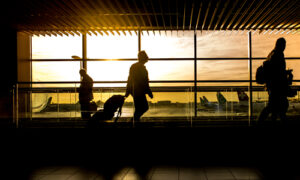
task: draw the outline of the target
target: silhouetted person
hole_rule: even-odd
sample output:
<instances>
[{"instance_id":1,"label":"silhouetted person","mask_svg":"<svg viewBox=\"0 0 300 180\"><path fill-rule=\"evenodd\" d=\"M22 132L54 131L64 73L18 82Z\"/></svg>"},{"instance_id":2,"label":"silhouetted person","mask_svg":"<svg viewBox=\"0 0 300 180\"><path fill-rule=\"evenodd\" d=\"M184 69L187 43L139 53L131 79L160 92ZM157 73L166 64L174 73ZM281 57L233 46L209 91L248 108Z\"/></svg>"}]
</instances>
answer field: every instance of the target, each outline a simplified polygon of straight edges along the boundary
<instances>
[{"instance_id":1,"label":"silhouetted person","mask_svg":"<svg viewBox=\"0 0 300 180\"><path fill-rule=\"evenodd\" d=\"M81 115L82 119L88 119L91 117L91 113L89 108L90 106L90 102L93 98L92 87L93 89L93 80L87 73L85 69L81 69L79 72L81 77L82 77L80 86L79 91L79 101L81 109Z\"/></svg>"},{"instance_id":2,"label":"silhouetted person","mask_svg":"<svg viewBox=\"0 0 300 180\"><path fill-rule=\"evenodd\" d=\"M263 66L266 73L266 86L269 96L268 104L262 111L259 117L258 121L261 122L267 119L271 112L271 118L274 123L279 115L282 123L286 124L286 113L289 107L289 103L287 98L289 86L292 83L287 79L291 79L288 77L291 76L291 71L286 71L286 64L283 51L284 51L286 46L286 42L284 38L279 38L276 42L275 48L270 52Z\"/></svg>"},{"instance_id":3,"label":"silhouetted person","mask_svg":"<svg viewBox=\"0 0 300 180\"><path fill-rule=\"evenodd\" d=\"M138 54L138 62L133 64L130 68L129 77L128 76L127 87L125 97L127 97L131 94L133 97L135 109L134 115L134 119L135 121L139 121L141 116L149 109L148 104L146 97L146 94L148 94L150 98L153 98L153 95L151 89L150 90L149 83L148 72L144 64L148 62L148 56L145 51L140 51Z\"/></svg>"}]
</instances>

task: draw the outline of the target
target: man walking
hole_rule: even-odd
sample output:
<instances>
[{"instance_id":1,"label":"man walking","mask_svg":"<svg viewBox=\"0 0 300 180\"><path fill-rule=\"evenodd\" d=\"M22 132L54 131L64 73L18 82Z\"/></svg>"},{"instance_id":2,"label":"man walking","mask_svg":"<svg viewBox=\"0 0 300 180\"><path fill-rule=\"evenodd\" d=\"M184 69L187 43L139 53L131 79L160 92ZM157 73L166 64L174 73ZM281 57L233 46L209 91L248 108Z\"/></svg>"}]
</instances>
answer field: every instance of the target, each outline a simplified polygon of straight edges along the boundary
<instances>
[{"instance_id":1,"label":"man walking","mask_svg":"<svg viewBox=\"0 0 300 180\"><path fill-rule=\"evenodd\" d=\"M133 64L130 68L129 77L128 76L127 87L125 97L127 97L131 94L133 97L135 109L134 116L134 121L138 122L140 121L140 117L149 109L148 103L146 98L146 94L148 94L150 98L153 98L153 95L149 85L148 71L144 65L148 62L148 56L145 51L140 51L138 54L138 62Z\"/></svg>"},{"instance_id":2,"label":"man walking","mask_svg":"<svg viewBox=\"0 0 300 180\"><path fill-rule=\"evenodd\" d=\"M284 51L286 46L286 42L284 38L279 38L276 42L275 48L271 51L263 65L266 72L266 85L269 96L269 100L267 105L262 111L259 117L258 121L261 122L267 119L268 115L271 113L271 118L274 123L279 115L282 123L286 123L286 113L289 107L289 103L287 98L288 94L289 86L292 83L290 79L292 75L290 69L288 72L286 69L286 64L283 51Z\"/></svg>"}]
</instances>

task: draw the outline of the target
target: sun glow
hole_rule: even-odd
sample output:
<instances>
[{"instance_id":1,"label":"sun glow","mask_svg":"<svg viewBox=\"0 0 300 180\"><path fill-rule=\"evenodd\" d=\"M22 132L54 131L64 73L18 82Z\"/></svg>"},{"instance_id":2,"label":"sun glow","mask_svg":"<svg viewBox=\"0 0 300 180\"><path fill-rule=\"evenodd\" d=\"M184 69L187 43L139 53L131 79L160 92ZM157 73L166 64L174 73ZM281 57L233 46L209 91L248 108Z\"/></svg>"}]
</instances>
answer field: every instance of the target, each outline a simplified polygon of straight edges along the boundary
<instances>
[{"instance_id":1,"label":"sun glow","mask_svg":"<svg viewBox=\"0 0 300 180\"><path fill-rule=\"evenodd\" d=\"M151 59L162 58L194 58L194 31L182 31L176 32L167 31L155 32L150 31L141 34L141 49L146 51L150 59L146 65L149 73L150 80L194 80L194 64L193 60L185 61L170 61L160 60L152 61ZM126 81L128 76L130 66L136 62L138 51L138 36L135 32L129 33L127 31L125 36L122 32L120 35L97 35L87 36L87 58L91 60L87 62L88 73L96 81ZM80 62L77 60L73 62L66 62L65 59L72 59L72 56L82 57L82 37L78 36L48 37L49 36L42 37L32 36L32 59L60 59L63 61L47 62L33 62L33 81L79 81L80 79L78 72L80 68ZM247 34L243 33L239 33L228 35L221 33L197 33L197 57L247 57ZM248 78L248 71L247 62L232 61L225 60L221 61L198 61L197 69L198 69L197 79L202 80L233 79L235 80ZM271 51L278 36L272 35L265 35L255 34L253 37L253 57L266 57L269 51ZM299 57L299 47L300 35L282 35L287 41L287 46L285 53L285 57ZM297 71L295 66L298 62L287 61L287 67L294 69L294 79L300 79L300 71Z\"/></svg>"}]
</instances>

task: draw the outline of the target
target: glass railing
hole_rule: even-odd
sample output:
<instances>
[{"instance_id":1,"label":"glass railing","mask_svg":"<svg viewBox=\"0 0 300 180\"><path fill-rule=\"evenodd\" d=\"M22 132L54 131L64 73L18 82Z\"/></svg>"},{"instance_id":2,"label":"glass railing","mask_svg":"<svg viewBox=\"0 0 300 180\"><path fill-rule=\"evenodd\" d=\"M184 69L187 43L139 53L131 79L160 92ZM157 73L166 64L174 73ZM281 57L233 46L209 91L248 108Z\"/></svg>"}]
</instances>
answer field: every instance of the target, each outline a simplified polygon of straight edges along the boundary
<instances>
[{"instance_id":1,"label":"glass railing","mask_svg":"<svg viewBox=\"0 0 300 180\"><path fill-rule=\"evenodd\" d=\"M255 121L262 109L266 106L268 99L268 95L263 86L258 86L253 81L253 87L251 93L248 87L249 81L197 81L197 90L196 92L192 81L151 81L150 83L154 98L152 99L148 98L149 109L143 116L141 122L170 122L179 123L184 122L186 127L202 121L223 121L228 122L239 121L243 121L249 124ZM78 93L78 88L81 82L29 82L25 83L18 83L15 88L14 105L14 121L19 124L25 121L46 121L50 120L59 122L66 121L81 121L81 114ZM97 110L101 110L106 100L113 95L117 94L124 95L126 90L125 85L126 82L110 82L95 82L93 90L94 100L98 106ZM131 123L134 110L133 100L130 95L125 101L122 110L122 114L118 122L122 122ZM289 99L290 104L287 115L290 117L295 117L300 116L300 99L299 92L300 86L292 86L298 91L296 96ZM250 113L250 96L252 93L252 113Z\"/></svg>"}]
</instances>

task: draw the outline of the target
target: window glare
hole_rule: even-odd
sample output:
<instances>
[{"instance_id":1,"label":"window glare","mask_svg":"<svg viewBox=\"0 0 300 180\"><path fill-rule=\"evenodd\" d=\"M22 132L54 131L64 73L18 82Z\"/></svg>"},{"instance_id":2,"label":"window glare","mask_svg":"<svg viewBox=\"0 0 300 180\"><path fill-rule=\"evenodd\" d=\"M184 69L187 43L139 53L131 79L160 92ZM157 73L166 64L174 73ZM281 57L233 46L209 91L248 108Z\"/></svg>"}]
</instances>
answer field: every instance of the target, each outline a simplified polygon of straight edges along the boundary
<instances>
[{"instance_id":1,"label":"window glare","mask_svg":"<svg viewBox=\"0 0 300 180\"><path fill-rule=\"evenodd\" d=\"M88 36L87 37L87 57L91 59L108 59L129 58L137 58L138 48L138 39L137 35L133 32L132 31L131 36L128 32L124 32L127 34L125 36L122 31L120 35L117 34L113 35L110 34L108 35L105 34L103 35L94 36L96 35Z\"/></svg>"},{"instance_id":2,"label":"window glare","mask_svg":"<svg viewBox=\"0 0 300 180\"><path fill-rule=\"evenodd\" d=\"M62 61L64 62L32 62L32 81L36 82L47 81L79 81L80 79L79 71L80 67L80 63L78 62L68 62Z\"/></svg>"},{"instance_id":3,"label":"window glare","mask_svg":"<svg viewBox=\"0 0 300 180\"><path fill-rule=\"evenodd\" d=\"M142 31L141 36L141 48L146 51L150 58L194 58L194 31ZM234 31L230 32L214 31L197 31L197 58L242 57L248 57L248 35L246 31ZM87 35L87 54L89 59L124 59L128 58L133 59L137 58L138 44L138 37L135 32L131 32L131 34L126 31L126 36L123 32L107 35ZM74 55L82 57L82 36L32 36L32 55L33 59L70 59ZM249 78L247 61L213 60L215 61L197 60L197 80L246 80ZM56 62L32 62L32 81L80 81L78 71L80 67L80 62L54 61ZM149 74L150 80L193 80L194 76L194 61L162 61L150 61L146 64ZM287 44L285 51L285 57L300 57L299 50L300 35L296 34L265 34L253 33L252 40L253 57L266 57L274 47L276 40L280 37L285 37ZM95 61L88 61L88 73L97 81L126 81L128 76L129 68L136 61L107 61L103 62ZM300 75L297 69L299 62L296 60L287 60L287 68L294 69L294 79L299 79ZM262 61L257 62L253 61L253 68L252 77L254 77L256 68Z\"/></svg>"},{"instance_id":4,"label":"window glare","mask_svg":"<svg viewBox=\"0 0 300 180\"><path fill-rule=\"evenodd\" d=\"M55 37L51 36L51 37L47 36L43 37L33 36L32 39L32 59L71 59L71 56L75 55L81 57L82 55L82 37L80 36L59 36Z\"/></svg>"},{"instance_id":5,"label":"window glare","mask_svg":"<svg viewBox=\"0 0 300 180\"><path fill-rule=\"evenodd\" d=\"M179 32L173 31L143 31L143 35L141 37L141 49L146 51L149 57L152 58L193 58L194 56L194 32L192 31L177 31Z\"/></svg>"}]
</instances>

